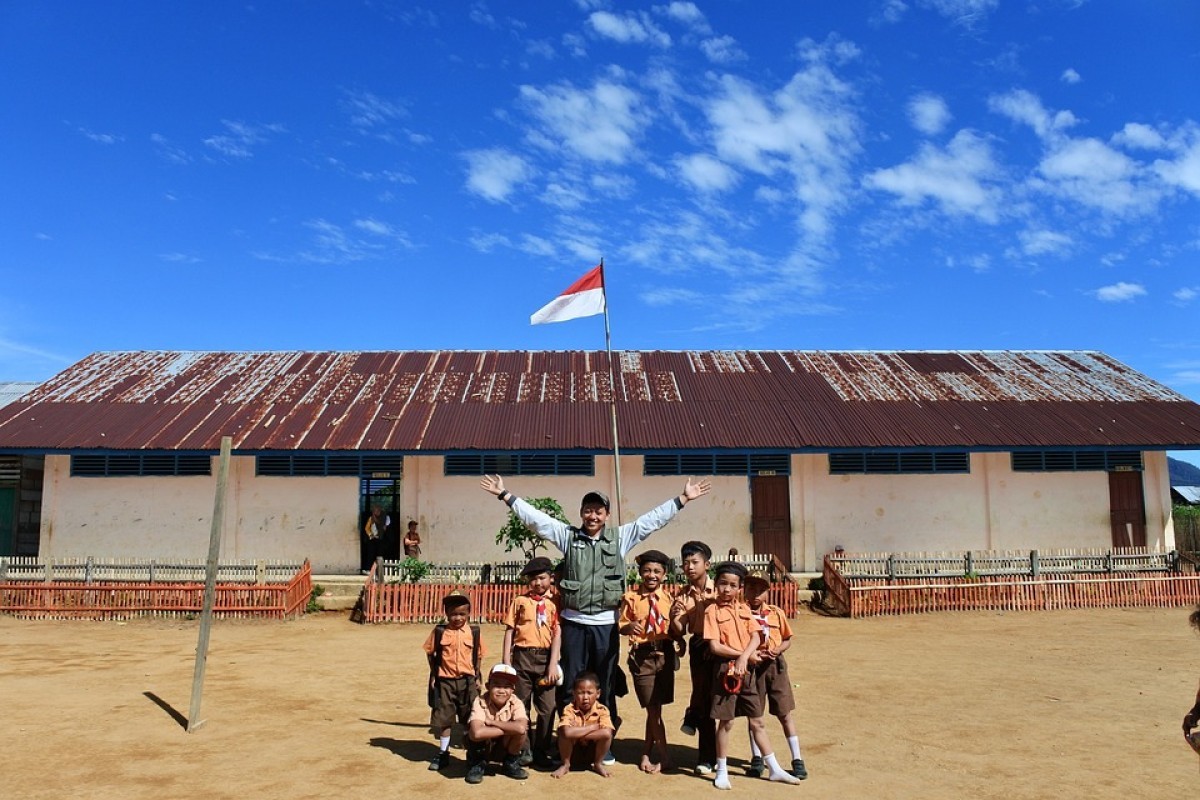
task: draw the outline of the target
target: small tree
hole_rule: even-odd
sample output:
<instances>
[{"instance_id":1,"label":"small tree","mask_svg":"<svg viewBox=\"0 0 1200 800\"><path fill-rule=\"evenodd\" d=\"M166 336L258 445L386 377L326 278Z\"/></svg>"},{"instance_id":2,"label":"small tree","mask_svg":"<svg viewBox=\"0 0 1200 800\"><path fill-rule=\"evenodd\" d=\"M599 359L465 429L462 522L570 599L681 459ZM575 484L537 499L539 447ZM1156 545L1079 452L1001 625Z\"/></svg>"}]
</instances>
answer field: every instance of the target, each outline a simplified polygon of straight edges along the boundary
<instances>
[{"instance_id":1,"label":"small tree","mask_svg":"<svg viewBox=\"0 0 1200 800\"><path fill-rule=\"evenodd\" d=\"M519 549L528 561L536 556L538 550L547 546L547 542L526 526L510 508L506 524L497 533L495 539L496 544L503 544L506 553ZM535 508L562 522L569 524L561 506L555 499L548 498L526 498L525 501Z\"/></svg>"}]
</instances>

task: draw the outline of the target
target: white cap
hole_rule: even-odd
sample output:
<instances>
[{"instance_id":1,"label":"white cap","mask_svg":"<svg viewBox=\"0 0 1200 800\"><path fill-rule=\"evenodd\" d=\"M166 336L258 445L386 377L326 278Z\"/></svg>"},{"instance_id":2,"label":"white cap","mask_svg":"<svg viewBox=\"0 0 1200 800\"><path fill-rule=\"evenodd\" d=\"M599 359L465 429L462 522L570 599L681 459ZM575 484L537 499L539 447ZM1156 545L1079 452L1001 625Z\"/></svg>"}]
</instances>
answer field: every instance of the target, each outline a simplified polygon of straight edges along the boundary
<instances>
[{"instance_id":1,"label":"white cap","mask_svg":"<svg viewBox=\"0 0 1200 800\"><path fill-rule=\"evenodd\" d=\"M488 679L489 683L496 678L501 677L514 683L518 681L518 674L516 670L508 664L498 663L491 668Z\"/></svg>"}]
</instances>

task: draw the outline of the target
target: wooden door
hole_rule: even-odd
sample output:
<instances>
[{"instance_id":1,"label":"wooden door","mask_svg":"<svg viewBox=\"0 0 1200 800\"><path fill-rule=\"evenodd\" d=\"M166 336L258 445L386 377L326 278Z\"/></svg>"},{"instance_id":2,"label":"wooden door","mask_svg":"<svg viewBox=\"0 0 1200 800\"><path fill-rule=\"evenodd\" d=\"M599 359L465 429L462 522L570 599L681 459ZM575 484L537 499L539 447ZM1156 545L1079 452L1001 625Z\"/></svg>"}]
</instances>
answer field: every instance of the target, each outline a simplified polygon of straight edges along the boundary
<instances>
[{"instance_id":1,"label":"wooden door","mask_svg":"<svg viewBox=\"0 0 1200 800\"><path fill-rule=\"evenodd\" d=\"M1110 494L1110 512L1113 547L1144 547L1146 543L1146 520L1142 476L1140 471L1115 471L1108 473Z\"/></svg>"},{"instance_id":2,"label":"wooden door","mask_svg":"<svg viewBox=\"0 0 1200 800\"><path fill-rule=\"evenodd\" d=\"M753 545L755 554L772 554L790 569L791 565L791 522L789 492L789 480L787 476L751 476L751 484Z\"/></svg>"},{"instance_id":3,"label":"wooden door","mask_svg":"<svg viewBox=\"0 0 1200 800\"><path fill-rule=\"evenodd\" d=\"M16 488L0 488L0 555L15 555L16 496Z\"/></svg>"}]
</instances>

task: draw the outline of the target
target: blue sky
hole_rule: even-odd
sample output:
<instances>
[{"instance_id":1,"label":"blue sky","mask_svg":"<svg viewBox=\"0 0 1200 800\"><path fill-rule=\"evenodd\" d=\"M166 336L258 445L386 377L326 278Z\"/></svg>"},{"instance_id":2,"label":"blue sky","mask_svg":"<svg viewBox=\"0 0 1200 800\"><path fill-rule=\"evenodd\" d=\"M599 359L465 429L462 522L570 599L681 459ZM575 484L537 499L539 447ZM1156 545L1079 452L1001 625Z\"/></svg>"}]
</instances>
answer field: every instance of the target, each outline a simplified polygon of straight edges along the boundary
<instances>
[{"instance_id":1,"label":"blue sky","mask_svg":"<svg viewBox=\"0 0 1200 800\"><path fill-rule=\"evenodd\" d=\"M1097 349L1108 353L1197 400L1200 392L1200 5L1190 0L866 0L862 2L464 2L46 3L6 0L0 14L0 380L42 380L96 349L602 349L601 318L530 327L527 317L604 257L615 349Z\"/></svg>"}]
</instances>

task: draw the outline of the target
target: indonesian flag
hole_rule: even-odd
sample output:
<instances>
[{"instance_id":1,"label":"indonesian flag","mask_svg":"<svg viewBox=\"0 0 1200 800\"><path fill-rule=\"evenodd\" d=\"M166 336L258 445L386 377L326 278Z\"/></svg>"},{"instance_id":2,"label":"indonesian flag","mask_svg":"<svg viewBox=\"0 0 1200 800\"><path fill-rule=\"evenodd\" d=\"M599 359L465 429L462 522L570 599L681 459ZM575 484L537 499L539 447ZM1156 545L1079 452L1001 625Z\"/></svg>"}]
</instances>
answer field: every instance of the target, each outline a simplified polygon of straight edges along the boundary
<instances>
[{"instance_id":1,"label":"indonesian flag","mask_svg":"<svg viewBox=\"0 0 1200 800\"><path fill-rule=\"evenodd\" d=\"M538 324L564 321L603 313L605 309L605 300L602 265L598 265L579 279L553 300L531 315L531 324Z\"/></svg>"}]
</instances>

